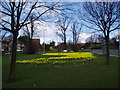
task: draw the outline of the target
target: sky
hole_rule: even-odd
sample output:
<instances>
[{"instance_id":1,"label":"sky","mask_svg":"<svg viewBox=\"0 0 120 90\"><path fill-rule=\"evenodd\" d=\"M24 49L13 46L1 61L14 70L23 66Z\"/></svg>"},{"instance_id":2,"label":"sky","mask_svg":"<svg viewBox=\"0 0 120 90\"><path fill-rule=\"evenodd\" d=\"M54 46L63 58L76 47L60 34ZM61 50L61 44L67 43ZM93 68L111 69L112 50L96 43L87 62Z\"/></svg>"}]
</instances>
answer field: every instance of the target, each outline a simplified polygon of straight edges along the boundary
<instances>
[{"instance_id":1,"label":"sky","mask_svg":"<svg viewBox=\"0 0 120 90\"><path fill-rule=\"evenodd\" d=\"M50 20L50 22L44 22L46 21L43 17L42 19L44 19L42 22L37 21L34 23L40 23L35 27L37 27L36 31L38 32L36 36L33 37L36 38L40 38L40 44L42 44L44 42L48 44L52 41L55 41L57 46L58 42L63 42L59 36L57 36L56 32L58 29L54 22L58 20L58 18L59 14L63 13L59 10L56 11L60 13L56 13L54 12L50 13L50 12L45 15L49 15L50 19L48 19L48 21ZM85 43L85 41L88 37L92 36L91 35L85 27L81 28L83 29L79 36L79 38L78 42L81 43ZM72 41L72 37L71 34L70 36L71 32L69 32L71 26L70 26L67 31L68 31L67 40L68 42L69 40ZM79 4L74 3L76 4L68 6L68 8L76 10L78 9L78 6L75 6ZM78 16L76 13L76 17L74 14L73 16L71 15L73 17L70 17L72 22L72 20L75 20L80 21ZM23 34L23 30L20 30L19 33L20 33L19 36ZM71 13L71 11L65 11L63 12ZM74 13L73 10L72 13ZM73 4L72 2L71 4ZM43 9L44 11L44 8ZM41 10L42 12L42 9Z\"/></svg>"},{"instance_id":2,"label":"sky","mask_svg":"<svg viewBox=\"0 0 120 90\"><path fill-rule=\"evenodd\" d=\"M36 36L32 37L37 39L40 38L40 44L42 44L45 40L45 43L49 44L51 41L55 41L57 46L58 42L62 42L61 38L55 33L57 31L57 27L53 24L52 25L48 25L46 22L42 22L42 23L38 21L35 22L37 23L41 23L40 24L39 26L39 24L37 25L37 29L36 30L37 34L34 35ZM85 43L85 41L89 36L90 38L91 34L86 32L81 32L79 36L79 38L78 42L83 43ZM22 31L24 30L20 30L19 32L19 36L22 36L24 32ZM72 40L72 39L71 35L70 38L69 36L67 40ZM44 23L44 25L41 25L42 24Z\"/></svg>"},{"instance_id":3,"label":"sky","mask_svg":"<svg viewBox=\"0 0 120 90\"><path fill-rule=\"evenodd\" d=\"M55 32L56 32L58 28L57 27L54 22L59 19L56 17L58 17L60 13L62 13L61 11L57 10L59 13L55 13L55 12L50 13L50 12L45 15L49 15L49 18L51 18L47 20L49 21L50 19L50 22L45 22L44 20L41 22L38 23L41 23L36 26L37 28L36 32L37 31L38 32L36 36L39 36L37 37L33 37L36 38L40 38L40 43L42 44L44 42L48 44L52 41L55 41L57 46L58 42L62 42L61 38L58 36L57 36ZM83 25L81 33L79 34L79 38L78 43L85 43L87 38L89 38L92 34L90 31L90 29L84 26ZM81 4L76 4L69 7L68 5L68 8L73 9L77 11L79 9L81 9L82 11ZM82 22L79 17L79 15L75 14L74 14L71 19L72 20L76 20L80 22ZM110 34L110 36L111 38L117 35L117 31L113 32ZM71 33L69 32L68 31L67 41L71 40L72 42L72 36L68 35ZM67 13L71 13L70 11L66 11ZM21 32L23 31L20 31L20 35L22 34ZM98 35L100 32L97 32ZM37 22L39 21L35 21ZM70 30L70 27L69 28Z\"/></svg>"},{"instance_id":4,"label":"sky","mask_svg":"<svg viewBox=\"0 0 120 90\"><path fill-rule=\"evenodd\" d=\"M59 14L60 14L63 12L58 9L56 10L58 13L54 12L50 11L52 12L48 12L43 16L41 18L41 22L37 21L34 22L38 24L35 24L37 34L33 37L36 38L40 38L40 44L42 44L44 42L48 44L52 41L55 41L56 42L56 46L58 42L62 42L61 38L58 36L57 36L55 32L56 32L58 28L57 27L54 22L58 20L58 18ZM92 31L88 28L84 26L83 25L81 33L79 34L79 38L78 42L81 43L85 43L86 39L92 35L93 34L89 32ZM76 20L80 22L78 23L84 23L86 22L82 22L79 17L80 17L79 15L70 10L66 10L68 11L63 11L69 14L66 16L70 16L71 20L72 22L72 20ZM79 9L81 9L82 13L83 11L81 7L81 4L78 4L74 3L74 5L67 6L69 7L67 8L77 11ZM67 37L67 41L71 40L72 42L72 36L70 34L72 33L68 32L67 34L68 34ZM110 35L110 37L113 37L117 35L118 33L118 31L114 31L116 32L112 32ZM19 36L23 35L23 31L22 28L19 32ZM45 8L44 8L38 10L41 12L45 10ZM67 4L69 3L61 3L61 5ZM69 2L72 4L73 4L73 2ZM70 27L69 27L68 31L69 31ZM99 33L101 32L96 32Z\"/></svg>"}]
</instances>

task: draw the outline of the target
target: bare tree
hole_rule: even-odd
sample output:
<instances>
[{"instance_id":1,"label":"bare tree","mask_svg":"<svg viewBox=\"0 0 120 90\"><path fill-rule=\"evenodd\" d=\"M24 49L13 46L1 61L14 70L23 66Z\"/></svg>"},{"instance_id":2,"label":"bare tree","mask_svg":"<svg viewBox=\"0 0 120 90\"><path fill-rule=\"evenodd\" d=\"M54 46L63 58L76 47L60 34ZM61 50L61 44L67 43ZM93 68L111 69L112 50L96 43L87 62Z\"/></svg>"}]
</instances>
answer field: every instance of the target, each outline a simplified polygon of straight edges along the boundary
<instances>
[{"instance_id":1,"label":"bare tree","mask_svg":"<svg viewBox=\"0 0 120 90\"><path fill-rule=\"evenodd\" d=\"M36 16L35 17L33 13L29 18L29 20L31 23L24 26L23 29L24 33L23 31L23 35L28 37L29 41L32 40L34 36L38 36L37 32L38 34L38 28L37 27L39 23L35 23L39 20L33 21L33 20Z\"/></svg>"},{"instance_id":2,"label":"bare tree","mask_svg":"<svg viewBox=\"0 0 120 90\"><path fill-rule=\"evenodd\" d=\"M25 53L30 54L34 54L36 50L35 47L35 46L32 42L33 37L36 36L37 36L38 30L37 29L37 25L36 21L37 21L39 20L33 21L33 20L36 16L33 14L32 13L28 19L32 22L29 24L25 25L25 27L23 27L24 35L25 37L26 35L27 39L24 39L27 41L23 44L26 46L25 49Z\"/></svg>"},{"instance_id":3,"label":"bare tree","mask_svg":"<svg viewBox=\"0 0 120 90\"><path fill-rule=\"evenodd\" d=\"M1 40L3 40L7 34L9 32L6 31L4 32L2 32L1 36Z\"/></svg>"},{"instance_id":4,"label":"bare tree","mask_svg":"<svg viewBox=\"0 0 120 90\"><path fill-rule=\"evenodd\" d=\"M28 18L30 18L31 23L26 25L25 26L23 30L24 30L24 34L26 37L27 35L30 41L36 33L36 31L34 30L36 30L35 26L34 21L33 22L34 16L32 15Z\"/></svg>"},{"instance_id":5,"label":"bare tree","mask_svg":"<svg viewBox=\"0 0 120 90\"><path fill-rule=\"evenodd\" d=\"M70 32L71 31L72 32L73 40L73 51L77 51L77 49L76 45L78 41L80 32L81 32L82 27L82 23L81 26L77 21L73 21L72 24Z\"/></svg>"},{"instance_id":6,"label":"bare tree","mask_svg":"<svg viewBox=\"0 0 120 90\"><path fill-rule=\"evenodd\" d=\"M47 6L43 4L43 5L37 2L38 1L34 2L29 2L25 1L27 2L0 2L0 7L2 7L2 9L0 9L0 15L1 13L3 17L1 18L0 19L2 22L0 24L0 29L11 32L13 35L12 49L10 69L9 76L9 81L15 81L15 73L16 61L16 57L17 51L16 53L17 45L17 38L19 34L20 33L18 33L21 28L26 25L32 22L28 20L28 18L31 14L31 13L35 12L37 15L37 17L32 20L34 21L38 19L48 11L50 10L54 10L54 6L57 4L55 4L51 6ZM39 10L39 13L38 10L40 8L43 7L46 9L44 10L43 11L43 12ZM24 0L20 0L22 1ZM37 14L38 13L40 14Z\"/></svg>"},{"instance_id":7,"label":"bare tree","mask_svg":"<svg viewBox=\"0 0 120 90\"><path fill-rule=\"evenodd\" d=\"M67 34L68 26L70 25L70 21L68 17L66 15L62 15L57 22L55 22L58 27L58 31L55 33L63 40L64 44L66 50L67 49L66 42L67 38Z\"/></svg>"},{"instance_id":8,"label":"bare tree","mask_svg":"<svg viewBox=\"0 0 120 90\"><path fill-rule=\"evenodd\" d=\"M119 24L120 20L120 2L87 2L83 4L83 7L86 12L87 13L83 12L86 13L82 15L85 15L81 18L85 21L89 23L88 25L85 25L91 29L96 30L94 31L99 31L103 33L105 38L106 48L106 64L110 64L110 60L109 47L109 38L110 32L114 31L118 29L120 29L120 22Z\"/></svg>"}]
</instances>

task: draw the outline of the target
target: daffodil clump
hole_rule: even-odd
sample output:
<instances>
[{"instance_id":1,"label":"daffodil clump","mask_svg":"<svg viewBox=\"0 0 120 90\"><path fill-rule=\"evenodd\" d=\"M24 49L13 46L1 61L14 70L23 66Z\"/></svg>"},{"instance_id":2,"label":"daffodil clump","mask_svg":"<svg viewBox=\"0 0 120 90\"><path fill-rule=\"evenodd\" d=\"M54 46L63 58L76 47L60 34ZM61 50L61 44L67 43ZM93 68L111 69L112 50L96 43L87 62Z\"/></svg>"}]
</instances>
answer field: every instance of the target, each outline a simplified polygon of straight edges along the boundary
<instances>
[{"instance_id":1,"label":"daffodil clump","mask_svg":"<svg viewBox=\"0 0 120 90\"><path fill-rule=\"evenodd\" d=\"M41 55L46 56L46 55L49 56L57 56L55 57L41 58L34 59L28 60L17 60L16 63L27 64L33 63L38 64L48 64L46 63L55 64L59 64L63 63L61 64L65 63L63 64L68 63L75 63L73 64L79 63L83 63L83 65L86 61L93 60L95 59L95 55L94 57L93 54L88 52L80 53L81 52L78 52L74 53L46 53ZM61 57L58 57L59 56Z\"/></svg>"}]
</instances>

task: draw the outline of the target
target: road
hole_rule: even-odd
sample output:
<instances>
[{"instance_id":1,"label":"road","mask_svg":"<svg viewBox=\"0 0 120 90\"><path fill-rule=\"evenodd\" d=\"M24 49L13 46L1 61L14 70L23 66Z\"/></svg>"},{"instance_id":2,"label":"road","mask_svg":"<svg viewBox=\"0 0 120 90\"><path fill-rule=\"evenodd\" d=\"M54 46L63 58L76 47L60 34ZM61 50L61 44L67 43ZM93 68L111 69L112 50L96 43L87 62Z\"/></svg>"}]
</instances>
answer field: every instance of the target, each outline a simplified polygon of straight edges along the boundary
<instances>
[{"instance_id":1,"label":"road","mask_svg":"<svg viewBox=\"0 0 120 90\"><path fill-rule=\"evenodd\" d=\"M110 56L120 56L120 51L118 50L110 50ZM91 49L83 49L86 51L90 51L94 53L103 54L103 50L101 49L89 50Z\"/></svg>"}]
</instances>

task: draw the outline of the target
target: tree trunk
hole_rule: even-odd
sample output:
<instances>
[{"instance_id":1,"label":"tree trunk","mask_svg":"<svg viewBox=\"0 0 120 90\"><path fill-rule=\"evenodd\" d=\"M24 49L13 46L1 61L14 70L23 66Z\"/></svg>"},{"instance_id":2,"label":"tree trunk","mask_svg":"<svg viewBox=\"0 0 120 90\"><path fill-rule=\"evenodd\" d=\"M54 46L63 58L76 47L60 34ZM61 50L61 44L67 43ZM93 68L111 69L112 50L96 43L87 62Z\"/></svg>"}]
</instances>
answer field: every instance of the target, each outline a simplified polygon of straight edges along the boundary
<instances>
[{"instance_id":1,"label":"tree trunk","mask_svg":"<svg viewBox=\"0 0 120 90\"><path fill-rule=\"evenodd\" d=\"M10 82L15 81L15 71L16 65L16 61L17 47L17 35L13 35L12 49L11 56L11 62L10 66L9 79Z\"/></svg>"},{"instance_id":2,"label":"tree trunk","mask_svg":"<svg viewBox=\"0 0 120 90\"><path fill-rule=\"evenodd\" d=\"M106 64L109 65L110 63L110 59L109 46L109 37L107 37L105 41L106 41Z\"/></svg>"},{"instance_id":3,"label":"tree trunk","mask_svg":"<svg viewBox=\"0 0 120 90\"><path fill-rule=\"evenodd\" d=\"M67 49L66 40L66 34L64 32L64 49Z\"/></svg>"}]
</instances>

